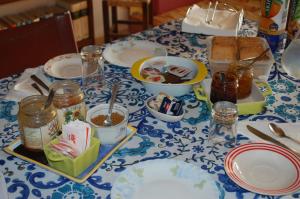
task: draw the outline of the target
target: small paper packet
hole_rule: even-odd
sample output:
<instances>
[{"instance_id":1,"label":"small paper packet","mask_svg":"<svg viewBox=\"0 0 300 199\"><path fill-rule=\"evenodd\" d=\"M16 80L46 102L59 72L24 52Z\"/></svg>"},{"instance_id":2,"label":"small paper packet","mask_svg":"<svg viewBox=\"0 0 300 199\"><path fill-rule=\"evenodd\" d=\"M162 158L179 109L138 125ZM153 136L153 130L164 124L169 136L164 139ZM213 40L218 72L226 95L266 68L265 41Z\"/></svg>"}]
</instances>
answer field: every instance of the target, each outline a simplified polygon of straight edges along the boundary
<instances>
[{"instance_id":1,"label":"small paper packet","mask_svg":"<svg viewBox=\"0 0 300 199\"><path fill-rule=\"evenodd\" d=\"M75 120L70 122L69 123L62 126L62 138L72 143L72 144L78 152L80 154L86 150L90 145L91 139L91 128L90 124L87 123L79 120Z\"/></svg>"}]
</instances>

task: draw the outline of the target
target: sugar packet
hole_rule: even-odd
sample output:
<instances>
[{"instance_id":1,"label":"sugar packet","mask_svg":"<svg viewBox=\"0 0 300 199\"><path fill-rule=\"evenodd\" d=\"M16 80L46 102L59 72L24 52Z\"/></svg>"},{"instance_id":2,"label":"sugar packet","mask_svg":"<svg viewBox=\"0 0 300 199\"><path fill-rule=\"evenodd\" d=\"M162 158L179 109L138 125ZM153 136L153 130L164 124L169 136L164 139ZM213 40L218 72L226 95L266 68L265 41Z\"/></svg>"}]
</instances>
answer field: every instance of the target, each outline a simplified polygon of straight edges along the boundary
<instances>
[{"instance_id":1,"label":"sugar packet","mask_svg":"<svg viewBox=\"0 0 300 199\"><path fill-rule=\"evenodd\" d=\"M72 143L74 147L78 150L79 154L80 154L86 150L88 148L89 148L91 140L91 128L90 124L87 123L79 120L75 120L70 122L69 123L62 126L62 138Z\"/></svg>"}]
</instances>

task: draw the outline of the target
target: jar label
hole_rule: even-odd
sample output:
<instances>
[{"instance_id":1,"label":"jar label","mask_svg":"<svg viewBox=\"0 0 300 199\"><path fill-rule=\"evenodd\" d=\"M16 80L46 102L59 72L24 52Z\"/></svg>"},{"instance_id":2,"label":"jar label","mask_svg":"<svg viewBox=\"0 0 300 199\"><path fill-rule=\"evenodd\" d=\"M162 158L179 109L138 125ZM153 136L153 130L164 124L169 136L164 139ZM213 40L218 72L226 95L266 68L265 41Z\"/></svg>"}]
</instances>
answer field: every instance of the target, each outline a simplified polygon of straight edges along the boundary
<instances>
[{"instance_id":1,"label":"jar label","mask_svg":"<svg viewBox=\"0 0 300 199\"><path fill-rule=\"evenodd\" d=\"M84 121L85 119L86 112L85 103L83 102L80 103L66 108L58 109L57 108L57 113L60 127L64 124L66 124L77 119Z\"/></svg>"},{"instance_id":2,"label":"jar label","mask_svg":"<svg viewBox=\"0 0 300 199\"><path fill-rule=\"evenodd\" d=\"M48 124L41 127L37 128L24 127L24 134L23 132L24 140L24 145L29 148L34 149L43 149L43 146L50 142L50 141L56 137L58 130L58 122L57 117L50 122Z\"/></svg>"}]
</instances>

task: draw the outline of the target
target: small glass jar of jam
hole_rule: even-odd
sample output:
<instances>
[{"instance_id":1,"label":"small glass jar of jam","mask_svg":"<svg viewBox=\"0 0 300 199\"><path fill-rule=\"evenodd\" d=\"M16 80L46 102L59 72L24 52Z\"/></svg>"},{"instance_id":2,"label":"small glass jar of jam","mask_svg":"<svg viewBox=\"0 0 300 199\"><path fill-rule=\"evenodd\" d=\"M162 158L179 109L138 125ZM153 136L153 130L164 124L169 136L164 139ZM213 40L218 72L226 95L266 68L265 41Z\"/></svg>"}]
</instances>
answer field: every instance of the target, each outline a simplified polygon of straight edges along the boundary
<instances>
[{"instance_id":1,"label":"small glass jar of jam","mask_svg":"<svg viewBox=\"0 0 300 199\"><path fill-rule=\"evenodd\" d=\"M246 66L248 65L244 63L239 62L241 63L234 63L230 64L229 68L229 72L232 72L237 74L238 80L238 88L237 97L238 99L242 99L248 97L251 93L252 89L253 75L253 67Z\"/></svg>"},{"instance_id":2,"label":"small glass jar of jam","mask_svg":"<svg viewBox=\"0 0 300 199\"><path fill-rule=\"evenodd\" d=\"M242 99L248 97L251 93L252 89L253 75L253 69L252 67L248 68L245 68L241 67L238 71L238 99Z\"/></svg>"},{"instance_id":3,"label":"small glass jar of jam","mask_svg":"<svg viewBox=\"0 0 300 199\"><path fill-rule=\"evenodd\" d=\"M238 83L238 79L236 74L231 72L220 71L213 74L212 82L211 84L210 101L213 103L220 101L228 101L234 103L238 102L237 101L237 93Z\"/></svg>"},{"instance_id":4,"label":"small glass jar of jam","mask_svg":"<svg viewBox=\"0 0 300 199\"><path fill-rule=\"evenodd\" d=\"M53 83L50 88L55 90L55 94L53 99L53 103L54 105L57 109L59 124L60 129L63 124L67 124L68 122L73 121L77 119L84 121L86 116L86 107L84 101L84 95L80 87L77 83L70 80L61 80L63 81L58 81L54 83Z\"/></svg>"},{"instance_id":5,"label":"small glass jar of jam","mask_svg":"<svg viewBox=\"0 0 300 199\"><path fill-rule=\"evenodd\" d=\"M18 119L20 131L21 139L23 146L27 149L33 151L42 151L44 146L45 145L57 136L59 131L58 124L57 112L53 105L46 108L44 107L47 97L40 95L30 96L25 98L21 100L19 104Z\"/></svg>"}]
</instances>

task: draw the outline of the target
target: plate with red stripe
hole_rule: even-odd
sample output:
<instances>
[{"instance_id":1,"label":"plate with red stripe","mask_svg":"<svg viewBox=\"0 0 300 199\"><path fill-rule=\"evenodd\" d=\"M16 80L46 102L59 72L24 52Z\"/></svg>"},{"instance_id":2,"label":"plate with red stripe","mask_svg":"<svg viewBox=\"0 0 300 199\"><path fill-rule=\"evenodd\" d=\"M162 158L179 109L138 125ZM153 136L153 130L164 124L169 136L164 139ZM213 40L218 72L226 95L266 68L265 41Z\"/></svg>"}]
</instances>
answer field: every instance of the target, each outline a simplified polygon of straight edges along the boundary
<instances>
[{"instance_id":1,"label":"plate with red stripe","mask_svg":"<svg viewBox=\"0 0 300 199\"><path fill-rule=\"evenodd\" d=\"M276 145L264 143L250 143L239 146L228 153L225 159L225 170L228 176L237 184L247 190L265 195L285 195L290 194L296 191L300 188L300 159L292 152L282 147Z\"/></svg>"}]
</instances>

